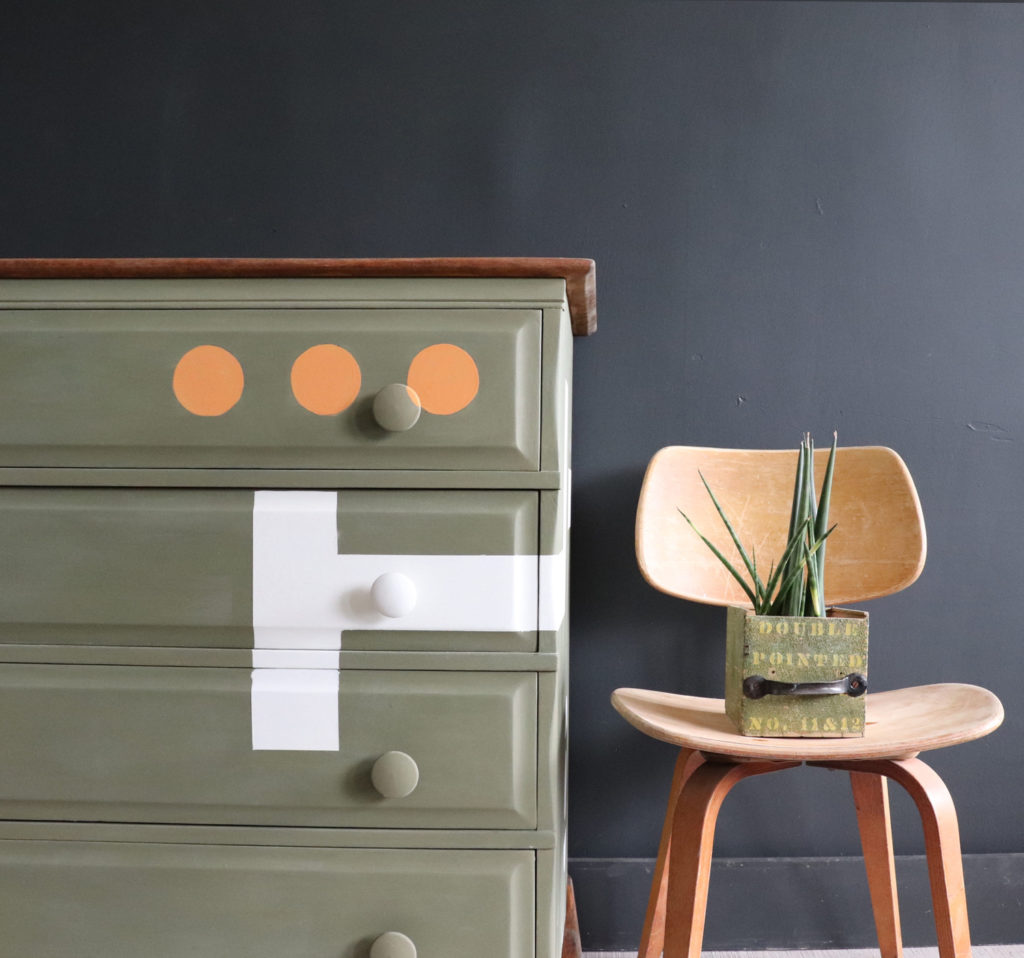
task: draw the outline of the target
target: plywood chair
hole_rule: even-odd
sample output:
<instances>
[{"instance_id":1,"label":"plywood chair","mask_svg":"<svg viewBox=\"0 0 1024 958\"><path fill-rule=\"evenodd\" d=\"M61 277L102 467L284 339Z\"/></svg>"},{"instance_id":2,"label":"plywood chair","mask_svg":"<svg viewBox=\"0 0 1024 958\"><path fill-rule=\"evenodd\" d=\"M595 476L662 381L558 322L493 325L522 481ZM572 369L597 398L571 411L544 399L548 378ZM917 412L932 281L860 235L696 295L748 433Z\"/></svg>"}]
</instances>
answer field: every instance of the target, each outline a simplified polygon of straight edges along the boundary
<instances>
[{"instance_id":1,"label":"plywood chair","mask_svg":"<svg viewBox=\"0 0 1024 958\"><path fill-rule=\"evenodd\" d=\"M943 684L867 694L866 732L862 738L759 738L740 735L726 717L723 700L636 689L618 689L611 698L617 711L644 734L680 746L638 958L695 958L700 956L715 822L724 797L741 779L806 763L849 771L882 958L900 958L902 947L886 780L894 779L910 793L922 817L940 958L971 955L957 819L949 793L937 774L917 757L920 752L976 739L998 728L1004 714L999 700L987 690L970 685ZM645 476L637 514L636 547L640 567L649 584L676 597L714 605L747 605L745 594L678 513L680 507L725 554L735 554L699 476L703 473L743 541L763 557L780 555L786 538L797 452L668 447L655 454ZM838 450L829 520L838 526L827 544L826 604L853 603L897 592L914 582L923 567L926 552L924 524L915 486L901 458L889 448L865 447ZM819 486L826 453L815 456ZM876 641L887 641L884 624L878 624Z\"/></svg>"}]
</instances>

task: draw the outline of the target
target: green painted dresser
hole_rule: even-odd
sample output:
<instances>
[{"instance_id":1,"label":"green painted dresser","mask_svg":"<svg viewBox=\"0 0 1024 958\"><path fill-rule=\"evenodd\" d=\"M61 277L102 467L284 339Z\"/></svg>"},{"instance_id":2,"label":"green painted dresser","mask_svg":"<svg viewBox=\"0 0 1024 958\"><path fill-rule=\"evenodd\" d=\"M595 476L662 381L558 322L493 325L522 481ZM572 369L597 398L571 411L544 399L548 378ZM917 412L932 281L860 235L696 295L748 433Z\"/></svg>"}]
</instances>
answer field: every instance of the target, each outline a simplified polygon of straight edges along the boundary
<instances>
[{"instance_id":1,"label":"green painted dresser","mask_svg":"<svg viewBox=\"0 0 1024 958\"><path fill-rule=\"evenodd\" d=\"M594 327L594 269L588 260L22 260L0 265L0 958L558 958L566 920L565 793L571 338Z\"/></svg>"}]
</instances>

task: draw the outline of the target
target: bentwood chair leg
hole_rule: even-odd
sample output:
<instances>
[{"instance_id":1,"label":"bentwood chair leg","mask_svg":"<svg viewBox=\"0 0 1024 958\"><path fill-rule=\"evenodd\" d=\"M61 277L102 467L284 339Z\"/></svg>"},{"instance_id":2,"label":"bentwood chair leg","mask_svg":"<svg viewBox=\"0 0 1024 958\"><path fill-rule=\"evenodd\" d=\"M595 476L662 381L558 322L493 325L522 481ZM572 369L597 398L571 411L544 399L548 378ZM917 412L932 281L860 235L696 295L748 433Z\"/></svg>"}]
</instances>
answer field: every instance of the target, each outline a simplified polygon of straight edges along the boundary
<instances>
[{"instance_id":1,"label":"bentwood chair leg","mask_svg":"<svg viewBox=\"0 0 1024 958\"><path fill-rule=\"evenodd\" d=\"M673 818L679 793L694 770L700 766L704 760L700 752L684 748L680 750L676 763L667 806L638 954L638 958L660 958L664 947L665 912L668 886L667 879Z\"/></svg>"},{"instance_id":2,"label":"bentwood chair leg","mask_svg":"<svg viewBox=\"0 0 1024 958\"><path fill-rule=\"evenodd\" d=\"M881 958L901 958L903 951L893 849L887 780L883 775L852 771L850 775Z\"/></svg>"},{"instance_id":3,"label":"bentwood chair leg","mask_svg":"<svg viewBox=\"0 0 1024 958\"><path fill-rule=\"evenodd\" d=\"M948 789L933 770L917 758L900 760L884 760L843 763L816 763L830 767L884 775L899 782L913 798L922 820L940 958L970 958L971 950L957 816Z\"/></svg>"},{"instance_id":4,"label":"bentwood chair leg","mask_svg":"<svg viewBox=\"0 0 1024 958\"><path fill-rule=\"evenodd\" d=\"M665 921L664 958L699 958L702 945L715 824L722 801L735 784L746 777L778 770L800 764L796 762L751 762L747 763L707 762L692 772L679 793L673 818L669 852L668 885Z\"/></svg>"},{"instance_id":5,"label":"bentwood chair leg","mask_svg":"<svg viewBox=\"0 0 1024 958\"><path fill-rule=\"evenodd\" d=\"M961 850L957 817L950 793L937 773L918 758L888 763L900 774L888 773L905 787L915 801L922 818L940 958L970 958L971 950Z\"/></svg>"}]
</instances>

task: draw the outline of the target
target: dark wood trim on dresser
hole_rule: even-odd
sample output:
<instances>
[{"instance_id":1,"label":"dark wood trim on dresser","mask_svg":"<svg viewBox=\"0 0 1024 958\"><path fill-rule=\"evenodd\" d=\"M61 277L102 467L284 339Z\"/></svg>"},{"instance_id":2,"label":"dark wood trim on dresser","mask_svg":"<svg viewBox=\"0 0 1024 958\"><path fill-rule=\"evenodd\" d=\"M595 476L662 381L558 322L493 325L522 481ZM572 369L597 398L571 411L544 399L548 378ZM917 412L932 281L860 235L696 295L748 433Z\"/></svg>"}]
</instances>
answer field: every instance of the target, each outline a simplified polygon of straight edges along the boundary
<instances>
[{"instance_id":1,"label":"dark wood trim on dresser","mask_svg":"<svg viewBox=\"0 0 1024 958\"><path fill-rule=\"evenodd\" d=\"M191 277L216 278L302 277L479 278L561 278L565 280L573 333L577 336L591 335L596 329L596 273L594 261L587 259L527 257L446 257L397 259L255 258L115 258L101 259L41 258L0 260L0 278L168 278Z\"/></svg>"}]
</instances>

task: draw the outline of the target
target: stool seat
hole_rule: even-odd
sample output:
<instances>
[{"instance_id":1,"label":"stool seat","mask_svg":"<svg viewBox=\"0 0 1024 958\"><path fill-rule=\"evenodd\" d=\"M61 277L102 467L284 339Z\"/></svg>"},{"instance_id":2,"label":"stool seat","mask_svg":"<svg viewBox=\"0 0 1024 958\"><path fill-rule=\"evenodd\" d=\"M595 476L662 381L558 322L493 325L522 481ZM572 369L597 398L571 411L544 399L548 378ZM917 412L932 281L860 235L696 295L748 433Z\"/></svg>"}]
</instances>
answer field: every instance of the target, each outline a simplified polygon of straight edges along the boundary
<instances>
[{"instance_id":1,"label":"stool seat","mask_svg":"<svg viewBox=\"0 0 1024 958\"><path fill-rule=\"evenodd\" d=\"M945 683L872 693L866 696L866 728L863 738L763 738L740 735L725 713L725 700L630 688L617 689L612 695L612 706L633 726L650 737L669 743L709 754L729 756L732 760L786 761L833 761L910 758L922 751L954 745L982 737L997 728L1003 720L1003 708L998 698L986 689L968 684Z\"/></svg>"}]
</instances>

